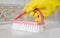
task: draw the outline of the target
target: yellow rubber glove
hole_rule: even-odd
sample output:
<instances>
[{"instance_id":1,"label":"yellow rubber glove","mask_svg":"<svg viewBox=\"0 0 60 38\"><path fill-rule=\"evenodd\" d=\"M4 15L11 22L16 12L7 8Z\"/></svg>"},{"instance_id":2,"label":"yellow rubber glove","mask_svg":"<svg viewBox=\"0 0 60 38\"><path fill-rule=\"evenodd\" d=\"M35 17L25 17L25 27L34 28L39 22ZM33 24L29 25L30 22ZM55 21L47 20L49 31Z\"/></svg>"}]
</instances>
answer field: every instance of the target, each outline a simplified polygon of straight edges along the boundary
<instances>
[{"instance_id":1,"label":"yellow rubber glove","mask_svg":"<svg viewBox=\"0 0 60 38\"><path fill-rule=\"evenodd\" d=\"M60 0L32 0L22 9L25 10L30 13L30 16L33 16L37 19L34 21L38 21L38 14L33 11L34 10L37 8L38 9L42 12L43 16L46 17L53 13L53 10L54 12L59 5L60 7Z\"/></svg>"}]
</instances>

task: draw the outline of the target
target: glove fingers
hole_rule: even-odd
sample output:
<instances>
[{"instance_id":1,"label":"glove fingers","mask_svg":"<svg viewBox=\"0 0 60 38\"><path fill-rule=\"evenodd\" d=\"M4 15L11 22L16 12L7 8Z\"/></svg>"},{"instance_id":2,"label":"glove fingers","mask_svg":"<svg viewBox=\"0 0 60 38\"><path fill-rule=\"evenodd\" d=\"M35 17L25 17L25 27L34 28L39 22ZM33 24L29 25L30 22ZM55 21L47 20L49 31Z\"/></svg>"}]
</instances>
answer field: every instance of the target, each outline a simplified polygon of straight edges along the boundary
<instances>
[{"instance_id":1,"label":"glove fingers","mask_svg":"<svg viewBox=\"0 0 60 38\"><path fill-rule=\"evenodd\" d=\"M32 11L29 13L31 17L32 16L35 18L34 21L39 22L39 17L37 13L33 11Z\"/></svg>"},{"instance_id":2,"label":"glove fingers","mask_svg":"<svg viewBox=\"0 0 60 38\"><path fill-rule=\"evenodd\" d=\"M39 16L36 12L34 15L36 23L37 22L39 22Z\"/></svg>"},{"instance_id":3,"label":"glove fingers","mask_svg":"<svg viewBox=\"0 0 60 38\"><path fill-rule=\"evenodd\" d=\"M31 15L29 16L34 16L35 12L33 11L29 13Z\"/></svg>"}]
</instances>

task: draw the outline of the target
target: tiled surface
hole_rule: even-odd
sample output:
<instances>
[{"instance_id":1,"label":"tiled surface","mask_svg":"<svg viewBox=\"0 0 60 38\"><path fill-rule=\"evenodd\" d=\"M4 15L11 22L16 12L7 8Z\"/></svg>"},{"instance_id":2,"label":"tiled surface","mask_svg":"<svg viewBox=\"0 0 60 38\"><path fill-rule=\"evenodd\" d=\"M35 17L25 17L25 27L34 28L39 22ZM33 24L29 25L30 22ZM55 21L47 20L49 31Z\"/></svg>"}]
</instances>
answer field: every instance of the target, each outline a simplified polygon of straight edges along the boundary
<instances>
[{"instance_id":1,"label":"tiled surface","mask_svg":"<svg viewBox=\"0 0 60 38\"><path fill-rule=\"evenodd\" d=\"M0 4L0 22L11 21L11 19L12 19L19 14L19 13L23 8L24 6L23 5L19 5L9 4ZM59 18L60 14L60 10L59 12L60 9L57 9L52 15L45 19L49 20L60 21L60 16Z\"/></svg>"},{"instance_id":2,"label":"tiled surface","mask_svg":"<svg viewBox=\"0 0 60 38\"><path fill-rule=\"evenodd\" d=\"M19 14L19 13L22 9L29 1L30 0L0 0L0 22L11 21L11 19L12 19Z\"/></svg>"},{"instance_id":3,"label":"tiled surface","mask_svg":"<svg viewBox=\"0 0 60 38\"><path fill-rule=\"evenodd\" d=\"M50 16L45 19L55 21L60 21L60 7L58 7Z\"/></svg>"},{"instance_id":4,"label":"tiled surface","mask_svg":"<svg viewBox=\"0 0 60 38\"><path fill-rule=\"evenodd\" d=\"M12 5L0 5L0 22L9 21L19 14L20 11L22 10L23 6L17 5L18 6L14 5L10 4Z\"/></svg>"},{"instance_id":5,"label":"tiled surface","mask_svg":"<svg viewBox=\"0 0 60 38\"><path fill-rule=\"evenodd\" d=\"M29 1L30 0L0 0L0 22L11 21L11 19L12 19L19 14L19 13L22 9ZM58 9L50 16L45 19L48 20L60 21L60 10L59 12L60 8Z\"/></svg>"}]
</instances>

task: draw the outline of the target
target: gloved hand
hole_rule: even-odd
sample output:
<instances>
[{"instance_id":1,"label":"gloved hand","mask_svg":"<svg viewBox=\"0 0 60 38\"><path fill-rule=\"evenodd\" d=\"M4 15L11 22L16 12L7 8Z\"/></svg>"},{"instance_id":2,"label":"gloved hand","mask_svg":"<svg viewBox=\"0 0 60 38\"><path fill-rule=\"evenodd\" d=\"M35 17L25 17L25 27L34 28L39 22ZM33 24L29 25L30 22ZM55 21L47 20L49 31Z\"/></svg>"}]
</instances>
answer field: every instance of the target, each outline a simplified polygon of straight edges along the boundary
<instances>
[{"instance_id":1,"label":"gloved hand","mask_svg":"<svg viewBox=\"0 0 60 38\"><path fill-rule=\"evenodd\" d=\"M38 14L33 11L36 9L37 9L41 11L44 17L46 17L53 13L53 10L54 12L59 5L60 7L60 0L32 0L22 9L25 10L29 13L30 13L30 16L33 16L37 19L34 21L38 21Z\"/></svg>"}]
</instances>

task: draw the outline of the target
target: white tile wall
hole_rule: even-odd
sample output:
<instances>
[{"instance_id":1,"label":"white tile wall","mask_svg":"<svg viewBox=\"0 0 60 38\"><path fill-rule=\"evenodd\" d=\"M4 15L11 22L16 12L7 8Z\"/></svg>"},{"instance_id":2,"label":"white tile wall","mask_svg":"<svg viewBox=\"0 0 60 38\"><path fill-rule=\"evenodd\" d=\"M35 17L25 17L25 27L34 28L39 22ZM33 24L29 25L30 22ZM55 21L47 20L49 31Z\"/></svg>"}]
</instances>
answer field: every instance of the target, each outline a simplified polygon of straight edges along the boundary
<instances>
[{"instance_id":1,"label":"white tile wall","mask_svg":"<svg viewBox=\"0 0 60 38\"><path fill-rule=\"evenodd\" d=\"M28 0L0 0L0 22L10 21L12 19L19 14L19 13L25 5L26 4L30 1Z\"/></svg>"},{"instance_id":2,"label":"white tile wall","mask_svg":"<svg viewBox=\"0 0 60 38\"><path fill-rule=\"evenodd\" d=\"M2 22L7 21L9 21L15 17L17 13L18 16L19 12L19 10L20 12L25 5L26 4L31 0L0 0L0 22L4 21ZM48 20L60 21L60 9L56 10L58 11L55 11L52 15L45 19Z\"/></svg>"},{"instance_id":3,"label":"white tile wall","mask_svg":"<svg viewBox=\"0 0 60 38\"><path fill-rule=\"evenodd\" d=\"M56 21L60 21L60 7L58 7L54 12L54 13L50 15L50 16L45 19L47 20Z\"/></svg>"}]
</instances>

